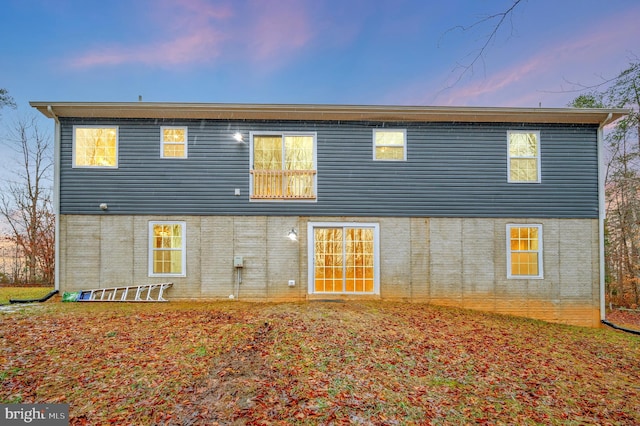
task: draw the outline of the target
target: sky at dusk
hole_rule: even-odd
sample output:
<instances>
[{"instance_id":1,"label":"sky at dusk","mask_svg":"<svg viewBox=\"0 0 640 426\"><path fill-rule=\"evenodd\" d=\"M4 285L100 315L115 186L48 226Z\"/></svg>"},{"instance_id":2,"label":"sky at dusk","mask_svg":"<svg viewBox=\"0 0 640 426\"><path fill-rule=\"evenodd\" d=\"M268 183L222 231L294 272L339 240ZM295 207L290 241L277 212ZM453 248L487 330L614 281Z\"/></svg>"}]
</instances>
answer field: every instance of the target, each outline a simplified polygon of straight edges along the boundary
<instances>
[{"instance_id":1,"label":"sky at dusk","mask_svg":"<svg viewBox=\"0 0 640 426\"><path fill-rule=\"evenodd\" d=\"M468 64L479 51L497 19L465 31L460 28L509 8L514 0L456 0L440 1L418 0L79 0L1 0L0 13L0 87L7 89L22 109L28 110L28 101L137 101L140 94L145 101L173 102L379 104L410 105L530 106L563 107L576 96L576 84L591 85L616 74L640 54L640 0L522 0L472 70L462 75L460 65Z\"/></svg>"}]
</instances>

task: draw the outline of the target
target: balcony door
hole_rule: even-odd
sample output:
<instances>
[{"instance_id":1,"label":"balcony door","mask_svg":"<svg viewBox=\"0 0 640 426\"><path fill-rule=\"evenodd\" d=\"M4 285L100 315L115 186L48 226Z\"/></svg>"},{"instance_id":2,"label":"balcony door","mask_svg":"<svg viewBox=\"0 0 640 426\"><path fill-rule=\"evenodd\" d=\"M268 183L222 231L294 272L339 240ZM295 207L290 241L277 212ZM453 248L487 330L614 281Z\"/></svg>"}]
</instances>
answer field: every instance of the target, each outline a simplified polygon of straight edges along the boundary
<instances>
[{"instance_id":1,"label":"balcony door","mask_svg":"<svg viewBox=\"0 0 640 426\"><path fill-rule=\"evenodd\" d=\"M251 133L251 168L250 172L251 188L251 200L255 201L264 200L316 200L316 133L266 133Z\"/></svg>"}]
</instances>

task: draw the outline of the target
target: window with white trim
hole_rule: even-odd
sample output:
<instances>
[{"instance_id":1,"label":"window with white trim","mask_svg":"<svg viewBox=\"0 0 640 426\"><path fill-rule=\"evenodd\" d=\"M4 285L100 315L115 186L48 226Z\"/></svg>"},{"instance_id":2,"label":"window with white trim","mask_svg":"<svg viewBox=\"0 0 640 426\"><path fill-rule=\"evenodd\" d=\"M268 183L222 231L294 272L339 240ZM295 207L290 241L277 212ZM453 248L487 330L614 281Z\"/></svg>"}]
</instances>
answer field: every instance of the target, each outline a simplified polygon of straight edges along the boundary
<instances>
[{"instance_id":1,"label":"window with white trim","mask_svg":"<svg viewBox=\"0 0 640 426\"><path fill-rule=\"evenodd\" d=\"M162 221L160 222L149 222L149 276L186 276L186 226L185 222L174 222Z\"/></svg>"},{"instance_id":2,"label":"window with white trim","mask_svg":"<svg viewBox=\"0 0 640 426\"><path fill-rule=\"evenodd\" d=\"M543 255L542 232L542 225L522 224L507 224L507 278L516 278L539 279L543 278Z\"/></svg>"},{"instance_id":3,"label":"window with white trim","mask_svg":"<svg viewBox=\"0 0 640 426\"><path fill-rule=\"evenodd\" d=\"M251 133L251 200L316 200L316 133L280 132Z\"/></svg>"},{"instance_id":4,"label":"window with white trim","mask_svg":"<svg viewBox=\"0 0 640 426\"><path fill-rule=\"evenodd\" d=\"M508 147L508 183L540 183L540 131L507 131Z\"/></svg>"},{"instance_id":5,"label":"window with white trim","mask_svg":"<svg viewBox=\"0 0 640 426\"><path fill-rule=\"evenodd\" d=\"M72 164L74 168L118 168L118 126L107 127L97 126L74 126L73 131L73 139Z\"/></svg>"},{"instance_id":6,"label":"window with white trim","mask_svg":"<svg viewBox=\"0 0 640 426\"><path fill-rule=\"evenodd\" d=\"M161 158L187 158L187 146L188 136L186 127L179 127L161 126Z\"/></svg>"},{"instance_id":7,"label":"window with white trim","mask_svg":"<svg viewBox=\"0 0 640 426\"><path fill-rule=\"evenodd\" d=\"M373 140L374 148L373 159L381 161L406 161L406 130L402 129L373 129Z\"/></svg>"}]
</instances>

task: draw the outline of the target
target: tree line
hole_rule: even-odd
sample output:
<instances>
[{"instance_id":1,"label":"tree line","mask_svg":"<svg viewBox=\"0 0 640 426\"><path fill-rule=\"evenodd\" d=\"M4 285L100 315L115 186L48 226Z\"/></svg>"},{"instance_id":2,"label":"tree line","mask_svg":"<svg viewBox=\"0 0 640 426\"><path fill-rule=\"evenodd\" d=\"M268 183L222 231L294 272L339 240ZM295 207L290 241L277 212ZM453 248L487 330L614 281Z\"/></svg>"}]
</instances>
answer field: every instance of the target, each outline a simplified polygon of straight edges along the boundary
<instances>
[{"instance_id":1,"label":"tree line","mask_svg":"<svg viewBox=\"0 0 640 426\"><path fill-rule=\"evenodd\" d=\"M17 120L9 130L7 135L2 137L2 143L13 151L17 160L11 170L5 170L0 189L0 217L8 229L5 241L9 245L2 248L2 258L0 274L0 282L7 282L15 284L33 284L54 285L55 249L55 219L51 201L53 163L49 136L39 130L36 118L32 117ZM0 108L16 108L15 102L5 89L0 89Z\"/></svg>"},{"instance_id":2,"label":"tree line","mask_svg":"<svg viewBox=\"0 0 640 426\"><path fill-rule=\"evenodd\" d=\"M605 178L606 211L605 232L606 293L608 301L612 304L636 308L640 303L640 108L640 61L634 61L613 79L605 81L599 85L589 88L572 102L569 106L599 108L605 107L618 108L629 108L629 115L617 121L605 134L606 155Z\"/></svg>"}]
</instances>

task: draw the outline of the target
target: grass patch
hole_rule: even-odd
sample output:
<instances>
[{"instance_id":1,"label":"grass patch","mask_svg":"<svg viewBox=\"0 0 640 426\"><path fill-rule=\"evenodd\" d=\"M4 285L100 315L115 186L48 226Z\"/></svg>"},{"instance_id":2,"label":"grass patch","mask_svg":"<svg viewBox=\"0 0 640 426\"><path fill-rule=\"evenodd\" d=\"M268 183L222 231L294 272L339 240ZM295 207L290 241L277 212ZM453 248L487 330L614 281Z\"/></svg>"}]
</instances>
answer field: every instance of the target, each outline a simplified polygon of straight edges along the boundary
<instances>
[{"instance_id":1,"label":"grass patch","mask_svg":"<svg viewBox=\"0 0 640 426\"><path fill-rule=\"evenodd\" d=\"M9 304L9 299L22 299L26 300L31 299L39 299L45 296L52 291L53 291L53 287L0 287L0 305L4 305Z\"/></svg>"},{"instance_id":2,"label":"grass patch","mask_svg":"<svg viewBox=\"0 0 640 426\"><path fill-rule=\"evenodd\" d=\"M239 302L144 304L67 304L49 301L40 308L0 314L0 402L70 403L71 424L343 424L462 424L466 423L521 424L640 424L640 338L608 329L588 329L425 305L373 301L325 304L313 303L251 304Z\"/></svg>"}]
</instances>

